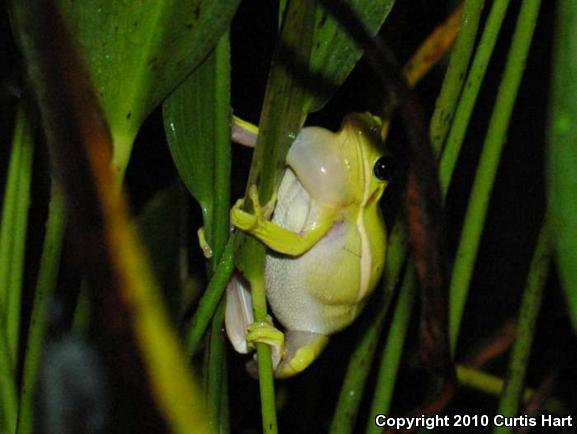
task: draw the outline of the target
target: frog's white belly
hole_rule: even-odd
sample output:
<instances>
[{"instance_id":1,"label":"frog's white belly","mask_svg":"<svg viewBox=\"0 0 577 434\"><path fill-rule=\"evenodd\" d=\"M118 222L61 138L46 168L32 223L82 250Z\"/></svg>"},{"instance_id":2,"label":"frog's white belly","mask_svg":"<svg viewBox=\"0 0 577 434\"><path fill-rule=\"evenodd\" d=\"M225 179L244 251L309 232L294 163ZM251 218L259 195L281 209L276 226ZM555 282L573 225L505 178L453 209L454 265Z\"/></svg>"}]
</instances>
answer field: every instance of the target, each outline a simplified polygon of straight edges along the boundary
<instances>
[{"instance_id":1,"label":"frog's white belly","mask_svg":"<svg viewBox=\"0 0 577 434\"><path fill-rule=\"evenodd\" d=\"M304 254L295 258L270 252L267 254L265 271L267 297L275 316L286 329L308 331L325 335L333 333L348 326L358 315L364 303L365 297L360 297L362 237L354 224L344 219L336 222L326 235ZM278 193L278 200L273 219L273 223L298 233L311 229L323 211L323 207L311 198L291 171L287 169ZM338 264L348 264L344 268Z\"/></svg>"}]
</instances>

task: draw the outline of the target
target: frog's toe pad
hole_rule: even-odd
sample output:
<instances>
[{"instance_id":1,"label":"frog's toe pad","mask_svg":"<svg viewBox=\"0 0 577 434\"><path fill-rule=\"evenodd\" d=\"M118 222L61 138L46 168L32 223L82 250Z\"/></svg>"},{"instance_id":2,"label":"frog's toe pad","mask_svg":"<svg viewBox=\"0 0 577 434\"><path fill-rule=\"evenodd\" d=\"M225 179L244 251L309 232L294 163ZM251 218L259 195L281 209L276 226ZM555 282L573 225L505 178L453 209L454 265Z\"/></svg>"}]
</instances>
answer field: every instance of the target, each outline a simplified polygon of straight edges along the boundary
<instances>
[{"instance_id":1,"label":"frog's toe pad","mask_svg":"<svg viewBox=\"0 0 577 434\"><path fill-rule=\"evenodd\" d=\"M199 245L206 259L211 259L213 256L213 251L206 238L204 227L200 227L197 232L198 239L199 243Z\"/></svg>"},{"instance_id":2,"label":"frog's toe pad","mask_svg":"<svg viewBox=\"0 0 577 434\"><path fill-rule=\"evenodd\" d=\"M272 323L266 321L264 322L255 322L248 325L246 339L248 344L253 345L257 343L263 343L269 345L271 349L271 354L273 366L276 369L281 359L284 352L284 334L273 326Z\"/></svg>"},{"instance_id":3,"label":"frog's toe pad","mask_svg":"<svg viewBox=\"0 0 577 434\"><path fill-rule=\"evenodd\" d=\"M248 325L247 332L247 341L250 343L264 343L271 346L284 346L284 334L270 323L268 322L255 322Z\"/></svg>"}]
</instances>

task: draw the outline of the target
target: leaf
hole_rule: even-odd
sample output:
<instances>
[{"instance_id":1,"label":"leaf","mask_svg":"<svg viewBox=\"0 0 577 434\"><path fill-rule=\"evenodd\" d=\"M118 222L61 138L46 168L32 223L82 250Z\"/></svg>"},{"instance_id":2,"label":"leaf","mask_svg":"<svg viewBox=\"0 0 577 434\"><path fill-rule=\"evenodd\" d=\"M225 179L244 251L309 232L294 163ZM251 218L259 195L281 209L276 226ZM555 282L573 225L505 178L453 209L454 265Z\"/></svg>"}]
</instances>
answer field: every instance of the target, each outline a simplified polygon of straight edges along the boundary
<instances>
[{"instance_id":1,"label":"leaf","mask_svg":"<svg viewBox=\"0 0 577 434\"><path fill-rule=\"evenodd\" d=\"M153 431L158 432L189 433L192 426L196 432L212 433L200 390L191 373L178 338L171 326L144 251L134 232L127 204L116 188L116 180L110 168L112 140L86 69L54 1L46 0L10 1L14 32L20 40L31 87L39 109L55 172L61 179L70 218L71 240L78 266L85 270L91 293L94 335L100 345L102 360L108 365L109 379L123 394L110 394L118 413L126 416L115 422L115 430L135 432Z\"/></svg>"},{"instance_id":2,"label":"leaf","mask_svg":"<svg viewBox=\"0 0 577 434\"><path fill-rule=\"evenodd\" d=\"M212 317L212 330L208 348L208 357L205 362L208 366L205 376L207 401L211 417L211 425L222 427L226 417L221 411L221 401L224 373L224 341L220 331L223 325L224 313L223 292L232 271L232 241L225 245L229 235L230 177L231 152L230 147L230 123L231 119L230 100L230 58L229 35L227 31L220 39L216 47L203 63L180 85L163 106L165 127L170 150L179 173L189 190L200 204L203 212L204 232L212 251L211 268L212 278L201 299L190 324L186 341L191 354L204 334ZM213 318L214 312L219 301L221 308Z\"/></svg>"},{"instance_id":3,"label":"leaf","mask_svg":"<svg viewBox=\"0 0 577 434\"><path fill-rule=\"evenodd\" d=\"M577 114L577 83L574 79L577 75L577 3L570 0L561 0L558 4L556 33L553 66L552 98L550 108L548 134L550 145L548 159L547 175L549 182L549 200L560 279L565 293L574 330L577 330L577 225L576 221L577 211L577 125L575 121Z\"/></svg>"},{"instance_id":4,"label":"leaf","mask_svg":"<svg viewBox=\"0 0 577 434\"><path fill-rule=\"evenodd\" d=\"M180 85L166 101L163 107L165 130L171 154L183 182L202 208L205 233L217 261L220 256L228 235L228 211L230 204L230 188L229 184L230 170L230 54L227 33L216 48L196 70Z\"/></svg>"},{"instance_id":5,"label":"leaf","mask_svg":"<svg viewBox=\"0 0 577 434\"><path fill-rule=\"evenodd\" d=\"M114 165L122 174L128 161L133 140L144 119L205 57L228 27L240 0L157 0L153 1L129 0L111 2L107 0L60 0L66 19L82 49L115 143Z\"/></svg>"},{"instance_id":6,"label":"leaf","mask_svg":"<svg viewBox=\"0 0 577 434\"><path fill-rule=\"evenodd\" d=\"M317 86L307 105L308 112L314 112L322 109L334 92L345 80L361 57L362 51L324 9L318 7L313 44L309 67L312 72L319 75L323 82L323 86ZM359 17L371 34L375 36L393 7L396 0L351 0L350 4L358 13Z\"/></svg>"}]
</instances>

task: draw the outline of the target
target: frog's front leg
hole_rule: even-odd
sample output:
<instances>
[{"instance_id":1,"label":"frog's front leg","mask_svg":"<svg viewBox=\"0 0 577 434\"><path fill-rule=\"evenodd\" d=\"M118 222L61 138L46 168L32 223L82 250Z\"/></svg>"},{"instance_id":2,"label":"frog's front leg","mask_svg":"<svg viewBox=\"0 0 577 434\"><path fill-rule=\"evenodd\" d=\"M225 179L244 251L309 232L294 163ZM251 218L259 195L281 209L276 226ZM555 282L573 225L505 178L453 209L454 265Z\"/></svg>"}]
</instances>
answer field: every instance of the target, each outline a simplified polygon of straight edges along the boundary
<instances>
[{"instance_id":1,"label":"frog's front leg","mask_svg":"<svg viewBox=\"0 0 577 434\"><path fill-rule=\"evenodd\" d=\"M248 328L248 332L246 338L249 345L253 345L257 343L265 343L271 347L272 359L273 366L276 378L287 378L295 375L301 372L309 366L317 358L327 345L329 338L324 335L306 331L292 330L284 334L273 326L269 321L260 323L252 323Z\"/></svg>"},{"instance_id":2,"label":"frog's front leg","mask_svg":"<svg viewBox=\"0 0 577 434\"><path fill-rule=\"evenodd\" d=\"M277 225L268 220L272 211L270 202L265 208L261 207L256 186L252 185L249 189L249 197L253 204L254 213L249 213L241 209L243 201L239 200L231 210L231 223L236 227L252 235L276 252L292 256L299 256L306 252L316 244L319 240L323 238L335 222L335 218L331 216L319 221L315 227L302 233L296 233L287 229Z\"/></svg>"}]
</instances>

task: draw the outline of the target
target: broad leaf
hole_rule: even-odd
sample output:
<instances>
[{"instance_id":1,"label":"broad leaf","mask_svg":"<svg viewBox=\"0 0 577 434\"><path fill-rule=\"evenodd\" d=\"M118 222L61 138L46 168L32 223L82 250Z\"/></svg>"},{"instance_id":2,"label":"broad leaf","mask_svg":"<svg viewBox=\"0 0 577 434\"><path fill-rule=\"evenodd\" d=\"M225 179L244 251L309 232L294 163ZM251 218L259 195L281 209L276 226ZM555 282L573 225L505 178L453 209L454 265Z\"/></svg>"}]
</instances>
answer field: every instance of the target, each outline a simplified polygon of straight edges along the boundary
<instances>
[{"instance_id":1,"label":"broad leaf","mask_svg":"<svg viewBox=\"0 0 577 434\"><path fill-rule=\"evenodd\" d=\"M171 154L181 178L185 185L201 206L206 236L218 259L228 235L228 227L230 152L230 57L227 33L216 48L194 72L176 89L163 106L165 129Z\"/></svg>"},{"instance_id":2,"label":"broad leaf","mask_svg":"<svg viewBox=\"0 0 577 434\"><path fill-rule=\"evenodd\" d=\"M149 2L138 0L111 1L105 0L59 0L69 24L83 51L115 143L114 165L122 174L129 159L132 142L143 120L205 57L228 27L238 4L239 0L157 0Z\"/></svg>"}]
</instances>

